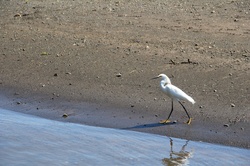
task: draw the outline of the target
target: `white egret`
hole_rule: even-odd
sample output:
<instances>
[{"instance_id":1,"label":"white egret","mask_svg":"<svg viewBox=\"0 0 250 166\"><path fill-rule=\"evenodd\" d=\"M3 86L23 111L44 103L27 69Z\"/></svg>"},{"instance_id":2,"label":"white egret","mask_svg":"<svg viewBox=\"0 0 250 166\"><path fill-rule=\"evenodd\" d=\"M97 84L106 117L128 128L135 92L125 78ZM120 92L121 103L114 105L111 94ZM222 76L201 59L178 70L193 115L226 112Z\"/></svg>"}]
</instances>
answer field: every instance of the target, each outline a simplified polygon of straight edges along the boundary
<instances>
[{"instance_id":1,"label":"white egret","mask_svg":"<svg viewBox=\"0 0 250 166\"><path fill-rule=\"evenodd\" d=\"M172 106L171 111L167 119L165 120L161 120L159 123L165 124L170 122L170 120L169 119L173 111L173 100L177 100L181 105L185 111L189 119L188 118L187 124L190 124L191 122L191 118L188 113L186 109L182 103L181 104L181 100L183 100L191 102L193 104L195 103L194 99L188 95L176 86L172 85L170 79L165 74L161 74L154 78L153 79L161 78L160 85L161 88L163 92L167 94L172 100Z\"/></svg>"}]
</instances>

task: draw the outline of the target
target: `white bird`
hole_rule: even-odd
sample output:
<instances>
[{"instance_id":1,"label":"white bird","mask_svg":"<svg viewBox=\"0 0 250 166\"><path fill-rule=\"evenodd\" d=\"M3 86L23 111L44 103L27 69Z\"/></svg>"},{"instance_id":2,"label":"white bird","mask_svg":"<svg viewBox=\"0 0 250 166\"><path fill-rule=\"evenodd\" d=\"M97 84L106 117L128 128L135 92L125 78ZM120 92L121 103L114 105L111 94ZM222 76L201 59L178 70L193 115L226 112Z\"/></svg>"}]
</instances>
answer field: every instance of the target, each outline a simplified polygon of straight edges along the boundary
<instances>
[{"instance_id":1,"label":"white bird","mask_svg":"<svg viewBox=\"0 0 250 166\"><path fill-rule=\"evenodd\" d=\"M188 95L176 86L172 85L170 79L164 74L160 74L156 77L152 79L154 79L161 78L162 80L160 82L160 86L163 92L167 94L172 100L172 106L171 111L167 119L165 120L161 120L159 123L165 124L170 122L170 120L169 119L173 111L173 100L177 100L181 105L185 111L189 119L188 118L187 124L190 124L191 122L191 118L188 113L186 109L182 103L181 104L181 100L183 100L191 102L193 104L195 103L194 99Z\"/></svg>"}]
</instances>

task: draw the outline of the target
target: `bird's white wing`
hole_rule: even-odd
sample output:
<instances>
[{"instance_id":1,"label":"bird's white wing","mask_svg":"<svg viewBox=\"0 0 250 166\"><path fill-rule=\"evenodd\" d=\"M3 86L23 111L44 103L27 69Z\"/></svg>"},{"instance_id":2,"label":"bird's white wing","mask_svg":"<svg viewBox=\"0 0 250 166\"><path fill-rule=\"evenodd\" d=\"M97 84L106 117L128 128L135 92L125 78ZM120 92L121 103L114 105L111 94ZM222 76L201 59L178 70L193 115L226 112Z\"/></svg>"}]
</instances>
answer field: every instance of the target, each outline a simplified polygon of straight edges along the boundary
<instances>
[{"instance_id":1,"label":"bird's white wing","mask_svg":"<svg viewBox=\"0 0 250 166\"><path fill-rule=\"evenodd\" d=\"M177 87L171 84L169 84L168 86L167 84L165 91L169 97L170 97L177 100L185 100L191 102L193 105L195 102L192 98L180 89Z\"/></svg>"}]
</instances>

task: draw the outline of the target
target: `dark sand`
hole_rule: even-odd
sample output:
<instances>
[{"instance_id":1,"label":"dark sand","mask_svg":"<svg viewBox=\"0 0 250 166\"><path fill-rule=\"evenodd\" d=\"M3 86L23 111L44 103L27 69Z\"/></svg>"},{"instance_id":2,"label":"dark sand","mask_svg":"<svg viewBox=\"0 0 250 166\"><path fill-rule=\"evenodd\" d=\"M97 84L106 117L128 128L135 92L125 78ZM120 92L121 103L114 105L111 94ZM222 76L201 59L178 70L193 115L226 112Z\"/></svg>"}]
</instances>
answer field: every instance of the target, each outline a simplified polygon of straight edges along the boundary
<instances>
[{"instance_id":1,"label":"dark sand","mask_svg":"<svg viewBox=\"0 0 250 166\"><path fill-rule=\"evenodd\" d=\"M250 61L250 1L246 0L239 1L217 0L184 1L178 0L162 1L99 1L63 0L56 2L47 0L35 1L0 1L0 54L0 77L1 107L62 121L67 121L92 125L141 131L182 138L223 144L241 147L250 148ZM179 87L195 99L196 104L184 103L193 118L192 125L183 124L188 119L178 102L174 102L175 110L171 119L177 120L177 124L160 125L156 122L167 117L171 107L171 100L159 90L159 80L149 80L160 73L166 73L171 79L173 84ZM70 116L63 118L63 113Z\"/></svg>"}]
</instances>

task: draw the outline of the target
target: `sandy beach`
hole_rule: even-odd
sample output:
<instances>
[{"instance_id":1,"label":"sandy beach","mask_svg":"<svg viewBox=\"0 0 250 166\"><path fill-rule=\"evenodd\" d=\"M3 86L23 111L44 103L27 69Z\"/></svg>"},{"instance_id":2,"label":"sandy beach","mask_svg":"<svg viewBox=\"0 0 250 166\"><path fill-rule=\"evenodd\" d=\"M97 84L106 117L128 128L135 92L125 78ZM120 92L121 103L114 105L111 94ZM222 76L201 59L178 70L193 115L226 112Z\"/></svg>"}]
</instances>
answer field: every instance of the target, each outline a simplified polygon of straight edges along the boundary
<instances>
[{"instance_id":1,"label":"sandy beach","mask_svg":"<svg viewBox=\"0 0 250 166\"><path fill-rule=\"evenodd\" d=\"M0 1L0 8L0 54L0 103L3 108L56 120L72 122L90 125L140 131L199 141L203 141L246 148L250 148L250 92L249 88L250 82L250 4L248 0L237 1L219 0L183 1L179 0L131 1L84 1L78 0L70 1L64 0L53 2L47 0L35 1ZM171 100L159 89L159 80L150 80L161 73L166 73L173 83L194 98L196 104L184 103L193 120L190 126L184 123L187 119L186 114L178 103L174 101L174 110L171 120L177 120L175 124L163 125L157 124L161 119L165 119L171 110Z\"/></svg>"}]
</instances>

